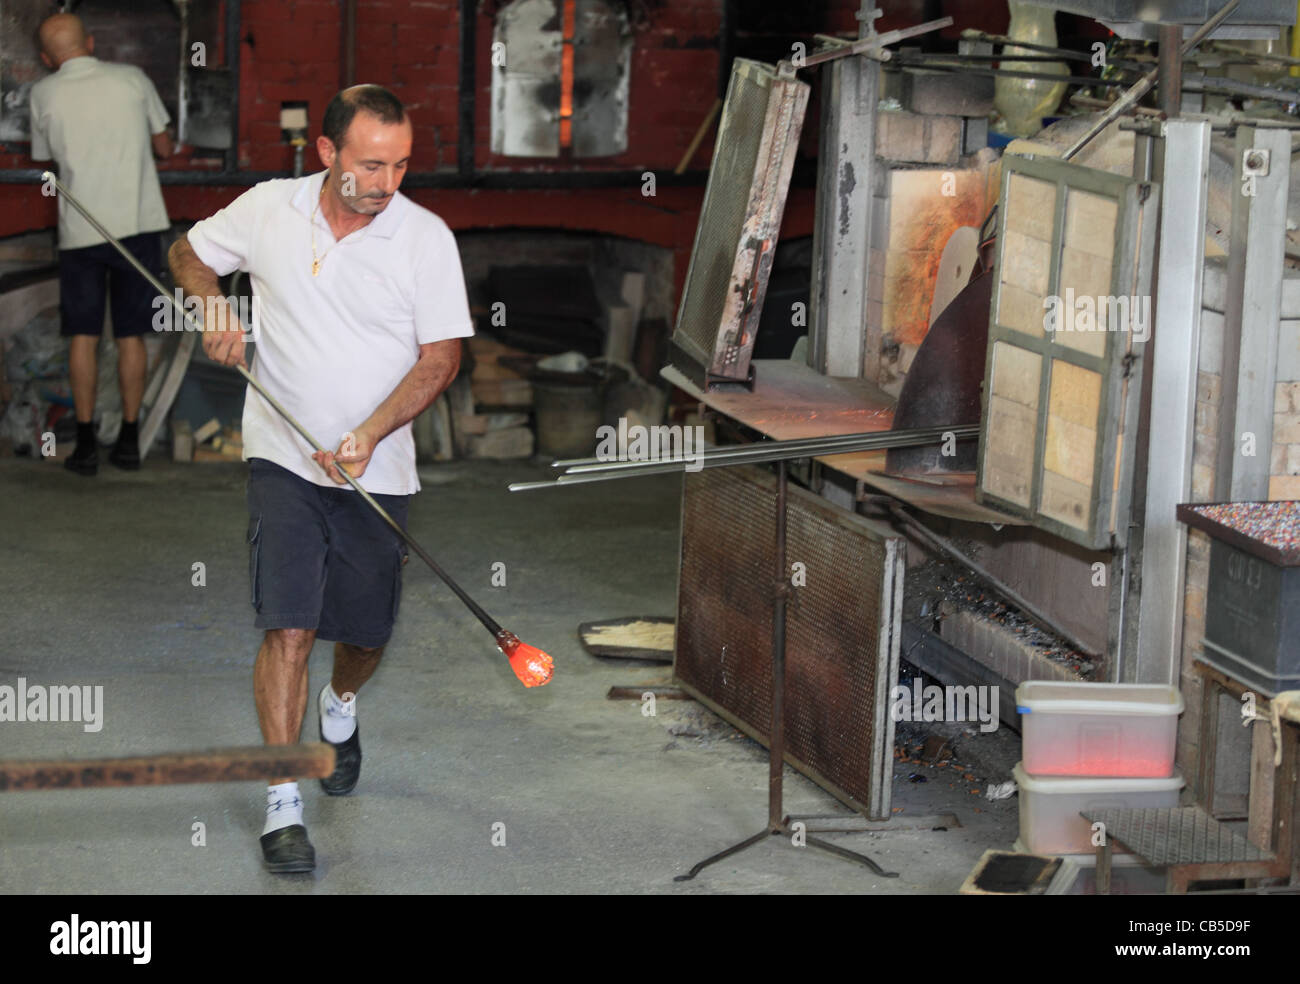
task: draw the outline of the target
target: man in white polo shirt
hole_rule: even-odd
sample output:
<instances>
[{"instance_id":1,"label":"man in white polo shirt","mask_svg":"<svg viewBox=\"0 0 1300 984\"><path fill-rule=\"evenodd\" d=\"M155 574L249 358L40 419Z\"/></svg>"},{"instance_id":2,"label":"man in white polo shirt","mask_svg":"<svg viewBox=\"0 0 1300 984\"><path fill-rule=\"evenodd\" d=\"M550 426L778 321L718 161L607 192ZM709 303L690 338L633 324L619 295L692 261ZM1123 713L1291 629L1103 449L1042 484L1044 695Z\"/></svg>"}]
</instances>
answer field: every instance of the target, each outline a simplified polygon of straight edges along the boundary
<instances>
[{"instance_id":1,"label":"man in white polo shirt","mask_svg":"<svg viewBox=\"0 0 1300 984\"><path fill-rule=\"evenodd\" d=\"M55 159L61 181L140 262L154 272L162 272L159 232L170 227L152 155L169 157L175 148L165 128L170 118L151 82L138 67L98 61L92 54L95 42L75 15L58 13L42 22L39 32L42 61L56 72L35 83L30 92L31 156L36 160ZM76 210L59 201L59 243L61 334L69 339L69 364L77 427L77 445L64 467L86 477L97 473L98 459L93 422L97 381L97 353L109 288L124 422L108 459L120 468L139 469L138 416L144 391L147 359L142 334L152 326L154 289Z\"/></svg>"},{"instance_id":2,"label":"man in white polo shirt","mask_svg":"<svg viewBox=\"0 0 1300 984\"><path fill-rule=\"evenodd\" d=\"M411 423L456 376L462 338L474 333L454 235L442 220L398 192L411 152L412 126L398 98L377 85L344 89L328 105L316 149L328 170L305 178L272 180L256 185L174 244L169 257L176 281L186 292L207 298L203 344L210 357L230 366L244 361L244 335L222 299L216 278L238 269L249 272L256 297L253 375L319 440L338 449L322 454L314 451L252 388L247 389L243 419L244 457L249 461L250 575L256 626L267 630L255 663L254 688L261 729L267 744L297 743L308 700L308 657L316 637L335 641L332 680L318 695L321 737L336 747L336 772L320 783L331 796L350 793L358 780L361 758L355 696L377 666L396 616L405 551L401 540L337 473L345 466L404 528L409 498L418 488ZM261 844L266 867L275 872L310 871L316 859L302 820L302 800L293 776L271 784Z\"/></svg>"}]
</instances>

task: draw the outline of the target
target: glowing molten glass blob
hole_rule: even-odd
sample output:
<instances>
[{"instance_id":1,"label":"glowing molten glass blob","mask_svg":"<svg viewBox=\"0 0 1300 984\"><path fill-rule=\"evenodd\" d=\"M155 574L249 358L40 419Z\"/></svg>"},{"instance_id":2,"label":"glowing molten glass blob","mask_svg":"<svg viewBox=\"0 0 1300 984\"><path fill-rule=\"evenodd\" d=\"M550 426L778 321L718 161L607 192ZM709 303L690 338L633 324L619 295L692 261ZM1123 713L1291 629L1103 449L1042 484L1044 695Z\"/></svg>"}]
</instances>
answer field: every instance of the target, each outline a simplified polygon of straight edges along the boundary
<instances>
[{"instance_id":1,"label":"glowing molten glass blob","mask_svg":"<svg viewBox=\"0 0 1300 984\"><path fill-rule=\"evenodd\" d=\"M513 633L503 630L496 637L498 646L508 658L513 671L526 688L546 685L553 676L554 666L552 658L544 652L521 641Z\"/></svg>"}]
</instances>

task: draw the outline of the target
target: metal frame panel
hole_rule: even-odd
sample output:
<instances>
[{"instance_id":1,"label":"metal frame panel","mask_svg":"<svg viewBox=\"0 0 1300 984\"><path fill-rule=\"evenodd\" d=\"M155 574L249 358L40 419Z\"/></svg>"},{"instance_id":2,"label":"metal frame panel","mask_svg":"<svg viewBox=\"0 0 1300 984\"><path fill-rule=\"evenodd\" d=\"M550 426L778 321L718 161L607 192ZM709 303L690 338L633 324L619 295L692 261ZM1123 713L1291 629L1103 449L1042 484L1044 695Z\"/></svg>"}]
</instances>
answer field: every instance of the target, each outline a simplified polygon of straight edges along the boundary
<instances>
[{"instance_id":1,"label":"metal frame panel","mask_svg":"<svg viewBox=\"0 0 1300 984\"><path fill-rule=\"evenodd\" d=\"M1269 497L1274 401L1291 154L1289 132L1240 127L1235 144L1235 192L1225 324L1222 399L1215 497L1235 501L1264 500ZM1243 162L1248 153L1263 151L1268 155L1268 171L1253 178L1253 195L1243 194ZM1254 434L1254 455L1243 455L1241 437L1248 432Z\"/></svg>"},{"instance_id":2,"label":"metal frame panel","mask_svg":"<svg viewBox=\"0 0 1300 984\"><path fill-rule=\"evenodd\" d=\"M1114 200L1117 207L1110 275L1110 297L1149 297L1156 202L1153 184L1056 160L1010 155L1004 158L998 223L999 241L985 371L980 452L976 494L979 501L1032 520L1036 526L1093 550L1124 545L1127 533L1128 496L1133 472L1133 449L1139 405L1137 390L1144 342L1129 331L1105 330L1103 352L1100 357L1056 342L1049 332L1037 337L1000 323L1003 293L1002 272L1006 264L1008 191L1012 177L1019 175L1056 186L1046 296L1062 296L1061 271L1066 208L1069 192L1077 191ZM1092 466L1092 494L1084 530L1042 514L1042 491L1053 362L1062 362L1100 375L1100 398L1094 429L1096 437ZM1034 353L1042 360L1028 505L1022 505L985 489L995 350L999 343Z\"/></svg>"},{"instance_id":3,"label":"metal frame panel","mask_svg":"<svg viewBox=\"0 0 1300 984\"><path fill-rule=\"evenodd\" d=\"M744 382L750 380L750 363L810 90L808 84L765 63L736 58L720 122L715 151L670 348L672 364L705 387L717 381ZM756 146L753 117L761 111L762 121Z\"/></svg>"},{"instance_id":4,"label":"metal frame panel","mask_svg":"<svg viewBox=\"0 0 1300 984\"><path fill-rule=\"evenodd\" d=\"M821 67L823 85L813 249L813 287L811 295L809 365L826 375L864 377L875 381L880 365L879 337L873 337L868 325L870 294L869 261L871 252L875 173L879 166L875 154L875 125L879 86L879 65L873 59L859 57L837 60Z\"/></svg>"},{"instance_id":5,"label":"metal frame panel","mask_svg":"<svg viewBox=\"0 0 1300 984\"><path fill-rule=\"evenodd\" d=\"M1142 589L1136 600L1139 608L1134 682L1171 683L1177 681L1181 657L1184 584L1187 534L1176 516L1176 507L1190 498L1199 352L1211 129L1209 122L1169 121L1166 125L1155 332L1158 343L1154 348L1146 471L1146 499L1143 526Z\"/></svg>"}]
</instances>

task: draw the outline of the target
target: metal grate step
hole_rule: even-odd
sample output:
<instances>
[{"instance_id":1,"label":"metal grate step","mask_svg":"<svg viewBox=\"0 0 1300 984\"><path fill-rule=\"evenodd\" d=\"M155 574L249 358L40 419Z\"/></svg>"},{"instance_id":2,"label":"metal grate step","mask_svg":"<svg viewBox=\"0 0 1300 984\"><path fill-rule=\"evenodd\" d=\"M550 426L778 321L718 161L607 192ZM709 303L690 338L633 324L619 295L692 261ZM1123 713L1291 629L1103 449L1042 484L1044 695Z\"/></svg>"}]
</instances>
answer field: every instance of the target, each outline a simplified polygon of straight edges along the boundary
<instances>
[{"instance_id":1,"label":"metal grate step","mask_svg":"<svg viewBox=\"0 0 1300 984\"><path fill-rule=\"evenodd\" d=\"M1080 814L1092 823L1102 822L1107 835L1153 865L1162 866L1171 865L1268 861L1274 860L1276 855L1257 847L1198 807L1119 809L1082 810Z\"/></svg>"}]
</instances>

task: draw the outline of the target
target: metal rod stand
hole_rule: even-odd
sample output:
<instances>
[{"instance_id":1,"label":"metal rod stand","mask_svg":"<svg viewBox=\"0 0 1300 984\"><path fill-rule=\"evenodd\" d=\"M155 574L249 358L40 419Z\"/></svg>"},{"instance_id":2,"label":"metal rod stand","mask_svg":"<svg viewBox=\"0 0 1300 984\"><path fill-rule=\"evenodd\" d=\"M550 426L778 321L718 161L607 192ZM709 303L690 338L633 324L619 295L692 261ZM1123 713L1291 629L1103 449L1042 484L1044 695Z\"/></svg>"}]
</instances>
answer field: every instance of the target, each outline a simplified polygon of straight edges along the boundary
<instances>
[{"instance_id":1,"label":"metal rod stand","mask_svg":"<svg viewBox=\"0 0 1300 984\"><path fill-rule=\"evenodd\" d=\"M778 480L776 526L776 580L774 586L772 649L773 683L769 751L769 815L766 829L697 863L686 874L674 876L674 882L691 881L706 867L747 849L769 836L802 836L805 844L816 847L849 861L863 865L882 877L898 877L898 873L886 871L870 858L820 838L806 834L806 829L797 832L792 826L800 819L785 814L783 804L783 779L785 744L784 719L786 644L786 606L790 588L786 562L787 462L783 459L778 462Z\"/></svg>"}]
</instances>

